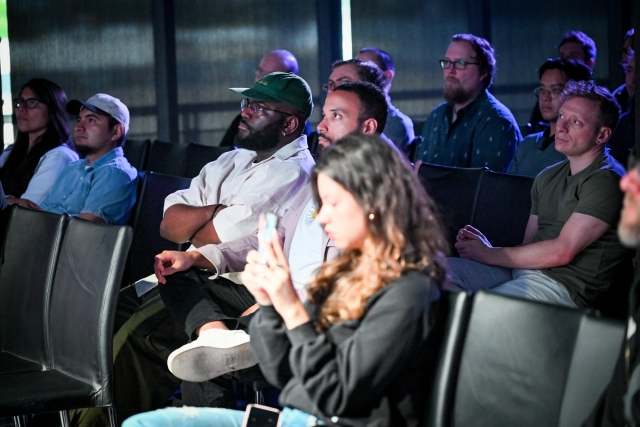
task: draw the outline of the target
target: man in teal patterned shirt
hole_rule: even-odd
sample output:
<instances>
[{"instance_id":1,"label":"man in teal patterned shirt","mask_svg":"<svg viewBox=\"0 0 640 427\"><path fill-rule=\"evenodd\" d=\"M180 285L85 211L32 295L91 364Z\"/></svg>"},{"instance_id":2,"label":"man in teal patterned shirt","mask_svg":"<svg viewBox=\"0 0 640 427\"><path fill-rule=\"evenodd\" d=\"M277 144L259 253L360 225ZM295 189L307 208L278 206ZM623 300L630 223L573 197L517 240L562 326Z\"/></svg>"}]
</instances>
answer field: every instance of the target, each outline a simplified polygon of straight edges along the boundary
<instances>
[{"instance_id":1,"label":"man in teal patterned shirt","mask_svg":"<svg viewBox=\"0 0 640 427\"><path fill-rule=\"evenodd\" d=\"M453 36L444 58L440 63L444 73L445 84L443 94L446 102L437 106L429 116L423 128L423 139L416 152L416 161L459 167L486 167L497 172L506 172L521 136L518 126L511 112L492 95L488 92L496 71L494 51L488 41L470 34L459 34Z\"/></svg>"}]
</instances>

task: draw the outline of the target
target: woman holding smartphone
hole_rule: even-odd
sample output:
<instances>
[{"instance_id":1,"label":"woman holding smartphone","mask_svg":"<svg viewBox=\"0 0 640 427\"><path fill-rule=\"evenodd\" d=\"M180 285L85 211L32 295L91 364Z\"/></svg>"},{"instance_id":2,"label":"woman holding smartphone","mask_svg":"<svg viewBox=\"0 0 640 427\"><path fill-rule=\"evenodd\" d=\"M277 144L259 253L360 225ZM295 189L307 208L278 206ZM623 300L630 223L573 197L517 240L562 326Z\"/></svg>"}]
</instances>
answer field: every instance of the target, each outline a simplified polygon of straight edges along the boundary
<instances>
[{"instance_id":1,"label":"woman holding smartphone","mask_svg":"<svg viewBox=\"0 0 640 427\"><path fill-rule=\"evenodd\" d=\"M303 306L292 286L286 261L277 234L270 243L263 242L266 249L266 263L257 251L250 252L242 280L261 306L250 325L251 342L263 374L270 383L281 389L280 402L283 407L279 422L281 426L337 425L354 426L416 426L421 424L425 397L424 370L430 321L429 309L431 302L438 298L445 274L443 259L445 244L432 202L404 159L387 143L376 137L359 135L344 138L323 155L313 172L312 184L320 209L316 218L343 254L323 265L309 287L309 302ZM244 412L223 409L179 408L162 410L135 416L125 422L125 427L173 425L208 426L241 426Z\"/></svg>"}]
</instances>

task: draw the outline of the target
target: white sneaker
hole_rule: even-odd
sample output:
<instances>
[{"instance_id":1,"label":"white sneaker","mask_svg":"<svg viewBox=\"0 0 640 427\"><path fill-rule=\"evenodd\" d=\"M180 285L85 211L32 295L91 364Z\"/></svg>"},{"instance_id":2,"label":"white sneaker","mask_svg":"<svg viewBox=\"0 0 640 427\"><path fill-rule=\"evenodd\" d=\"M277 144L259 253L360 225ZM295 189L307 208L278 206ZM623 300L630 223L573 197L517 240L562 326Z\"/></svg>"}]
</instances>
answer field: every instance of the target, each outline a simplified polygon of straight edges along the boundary
<instances>
[{"instance_id":1,"label":"white sneaker","mask_svg":"<svg viewBox=\"0 0 640 427\"><path fill-rule=\"evenodd\" d=\"M193 382L202 382L236 370L245 369L255 365L258 363L250 344L250 337L244 330L236 330L208 329L201 332L198 339L181 347L170 354L167 363L170 372L180 379Z\"/></svg>"}]
</instances>

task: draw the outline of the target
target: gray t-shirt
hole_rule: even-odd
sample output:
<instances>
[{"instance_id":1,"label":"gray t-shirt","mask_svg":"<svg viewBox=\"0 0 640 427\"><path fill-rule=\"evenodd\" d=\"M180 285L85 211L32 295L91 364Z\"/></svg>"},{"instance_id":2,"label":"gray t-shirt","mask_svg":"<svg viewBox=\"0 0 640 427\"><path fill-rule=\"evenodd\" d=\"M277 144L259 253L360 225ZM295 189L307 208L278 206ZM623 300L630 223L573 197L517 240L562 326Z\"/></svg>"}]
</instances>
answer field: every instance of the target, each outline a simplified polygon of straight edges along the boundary
<instances>
[{"instance_id":1,"label":"gray t-shirt","mask_svg":"<svg viewBox=\"0 0 640 427\"><path fill-rule=\"evenodd\" d=\"M617 280L621 264L625 258L626 251L618 241L616 229L620 214L623 195L619 188L619 180L624 174L624 168L608 154L603 153L589 166L575 175L571 175L569 161L566 160L541 172L535 179L531 193L532 197L531 215L538 215L538 231L534 237L534 242L557 238L569 217L575 212L595 217L607 223L610 227L602 236L583 250L567 265L540 270L565 285L573 301L579 306L589 305L604 293Z\"/></svg>"}]
</instances>

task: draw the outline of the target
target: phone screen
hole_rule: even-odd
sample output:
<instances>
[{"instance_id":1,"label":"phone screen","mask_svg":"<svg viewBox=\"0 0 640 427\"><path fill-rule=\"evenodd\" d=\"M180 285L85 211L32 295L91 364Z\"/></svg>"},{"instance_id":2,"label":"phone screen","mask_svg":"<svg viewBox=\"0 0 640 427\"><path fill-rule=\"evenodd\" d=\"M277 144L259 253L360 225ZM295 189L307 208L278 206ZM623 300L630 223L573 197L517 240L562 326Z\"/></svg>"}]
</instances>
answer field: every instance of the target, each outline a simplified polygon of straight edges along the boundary
<instances>
[{"instance_id":1,"label":"phone screen","mask_svg":"<svg viewBox=\"0 0 640 427\"><path fill-rule=\"evenodd\" d=\"M252 404L247 406L247 408L242 426L243 427L276 427L278 422L279 412L277 409L261 405Z\"/></svg>"},{"instance_id":2,"label":"phone screen","mask_svg":"<svg viewBox=\"0 0 640 427\"><path fill-rule=\"evenodd\" d=\"M278 221L278 217L273 213L266 213L265 216L264 228L262 232L262 242L259 243L259 252L262 264L266 264L267 260L266 251L263 246L263 242L268 243L272 242L273 235L276 230L277 225Z\"/></svg>"}]
</instances>

